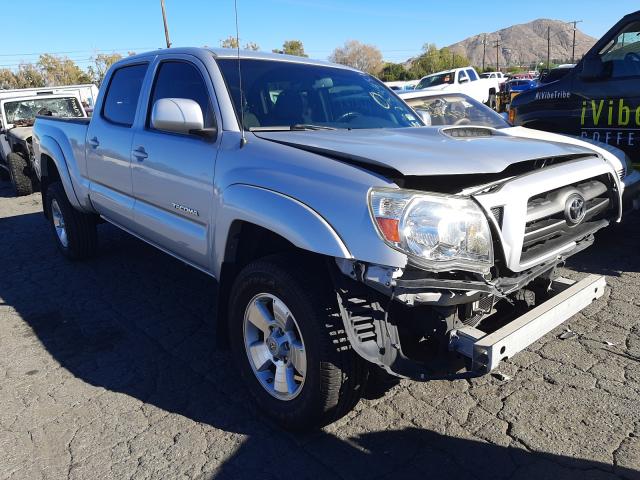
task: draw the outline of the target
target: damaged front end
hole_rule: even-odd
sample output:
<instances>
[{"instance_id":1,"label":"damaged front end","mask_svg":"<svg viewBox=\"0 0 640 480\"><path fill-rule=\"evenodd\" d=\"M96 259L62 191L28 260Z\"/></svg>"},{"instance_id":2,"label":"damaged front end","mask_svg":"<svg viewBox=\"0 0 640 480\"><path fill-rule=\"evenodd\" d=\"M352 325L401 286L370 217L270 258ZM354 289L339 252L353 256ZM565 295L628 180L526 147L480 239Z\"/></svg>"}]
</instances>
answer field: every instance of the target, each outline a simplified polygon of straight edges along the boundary
<instances>
[{"instance_id":1,"label":"damaged front end","mask_svg":"<svg viewBox=\"0 0 640 480\"><path fill-rule=\"evenodd\" d=\"M373 191L370 195L371 215L382 239L391 247L407 253L408 264L403 268L392 268L354 260L336 259L333 276L346 332L353 348L360 356L395 375L420 380L465 378L486 373L565 321L604 293L604 277L592 275L577 283L557 277L557 269L566 259L592 245L595 232L620 219L621 197L619 179L597 156L564 163L481 187L468 189L452 196L402 190Z\"/></svg>"}]
</instances>

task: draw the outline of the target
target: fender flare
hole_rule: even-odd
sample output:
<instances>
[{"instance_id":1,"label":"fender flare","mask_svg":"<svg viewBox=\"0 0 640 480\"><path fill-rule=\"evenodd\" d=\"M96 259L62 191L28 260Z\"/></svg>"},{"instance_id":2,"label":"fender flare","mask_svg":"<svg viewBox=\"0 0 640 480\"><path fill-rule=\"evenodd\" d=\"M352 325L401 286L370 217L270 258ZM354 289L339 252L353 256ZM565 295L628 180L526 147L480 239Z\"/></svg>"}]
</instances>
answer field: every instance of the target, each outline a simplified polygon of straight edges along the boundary
<instances>
[{"instance_id":1,"label":"fender flare","mask_svg":"<svg viewBox=\"0 0 640 480\"><path fill-rule=\"evenodd\" d=\"M216 257L214 263L215 276L219 278L222 264L225 260L226 246L232 224L237 221L246 221L271 231L287 240L300 249L332 257L353 258L344 242L330 224L317 212L305 204L284 194L264 188L245 184L234 184L225 189L222 195L223 205L215 222L216 228L214 236L214 250Z\"/></svg>"},{"instance_id":2,"label":"fender flare","mask_svg":"<svg viewBox=\"0 0 640 480\"><path fill-rule=\"evenodd\" d=\"M41 177L47 175L45 164L43 166L42 156L45 155L52 159L57 169L67 197L72 206L80 210L84 210L76 195L71 178L66 159L62 149L57 141L48 134L39 138L40 156L40 173Z\"/></svg>"}]
</instances>

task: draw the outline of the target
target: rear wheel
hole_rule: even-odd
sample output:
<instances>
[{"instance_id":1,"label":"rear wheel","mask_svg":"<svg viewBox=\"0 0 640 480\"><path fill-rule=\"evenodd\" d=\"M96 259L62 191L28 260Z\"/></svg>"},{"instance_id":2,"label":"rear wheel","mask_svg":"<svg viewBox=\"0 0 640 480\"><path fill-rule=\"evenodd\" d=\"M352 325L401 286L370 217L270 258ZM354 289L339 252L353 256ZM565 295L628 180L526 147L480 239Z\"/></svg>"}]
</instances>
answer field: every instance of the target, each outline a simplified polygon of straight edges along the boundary
<instances>
[{"instance_id":1,"label":"rear wheel","mask_svg":"<svg viewBox=\"0 0 640 480\"><path fill-rule=\"evenodd\" d=\"M318 272L322 265L309 264L296 257L277 255L254 262L242 270L235 282L231 294L229 323L230 341L234 358L245 383L262 411L286 429L302 430L325 425L341 417L353 408L359 400L367 380L368 370L364 361L351 349L345 336L335 294L329 282L318 279Z\"/></svg>"},{"instance_id":2,"label":"rear wheel","mask_svg":"<svg viewBox=\"0 0 640 480\"><path fill-rule=\"evenodd\" d=\"M12 152L7 155L7 164L11 181L17 196L23 196L28 195L34 192L34 185L31 178L29 166L27 160L20 154Z\"/></svg>"},{"instance_id":3,"label":"rear wheel","mask_svg":"<svg viewBox=\"0 0 640 480\"><path fill-rule=\"evenodd\" d=\"M83 259L93 256L97 250L97 233L95 216L78 211L69 202L61 182L54 182L48 186L46 194L44 207L50 222L51 229L58 247L67 258L74 260Z\"/></svg>"}]
</instances>

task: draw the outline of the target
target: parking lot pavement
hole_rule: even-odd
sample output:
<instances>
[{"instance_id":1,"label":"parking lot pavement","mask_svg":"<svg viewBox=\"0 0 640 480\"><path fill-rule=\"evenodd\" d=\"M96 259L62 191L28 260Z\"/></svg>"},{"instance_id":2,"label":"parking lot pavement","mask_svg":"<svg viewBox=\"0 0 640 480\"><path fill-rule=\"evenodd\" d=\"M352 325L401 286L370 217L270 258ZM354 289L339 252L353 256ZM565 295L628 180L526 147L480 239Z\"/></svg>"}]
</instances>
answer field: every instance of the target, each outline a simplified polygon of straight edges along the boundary
<instances>
[{"instance_id":1,"label":"parking lot pavement","mask_svg":"<svg viewBox=\"0 0 640 480\"><path fill-rule=\"evenodd\" d=\"M214 283L210 278L108 225L100 225L100 257L83 263L70 263L57 253L41 211L40 195L13 198L6 182L0 184L0 477L13 479L60 478L260 478L440 478L579 479L640 478L640 215L629 216L625 225L601 235L594 247L572 260L565 274L577 278L589 272L606 274L610 287L601 299L566 324L577 336L561 340L562 327L500 367L505 377L488 376L470 381L417 383L401 382L381 398L362 401L353 413L320 432L301 436L285 434L259 417L238 379L225 351L216 351L212 320Z\"/></svg>"}]
</instances>

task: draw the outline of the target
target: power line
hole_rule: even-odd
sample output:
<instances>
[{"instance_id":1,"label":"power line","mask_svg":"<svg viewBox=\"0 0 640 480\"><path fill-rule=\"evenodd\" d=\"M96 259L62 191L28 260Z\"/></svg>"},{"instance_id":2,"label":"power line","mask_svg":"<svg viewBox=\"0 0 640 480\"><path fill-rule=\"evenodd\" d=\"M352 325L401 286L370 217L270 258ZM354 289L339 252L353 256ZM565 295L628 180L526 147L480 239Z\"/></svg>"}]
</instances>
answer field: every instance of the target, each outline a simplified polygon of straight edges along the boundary
<instances>
[{"instance_id":1,"label":"power line","mask_svg":"<svg viewBox=\"0 0 640 480\"><path fill-rule=\"evenodd\" d=\"M496 71L500 71L499 62L499 49L502 45L502 42L501 44L499 39L495 41L496 55Z\"/></svg>"},{"instance_id":2,"label":"power line","mask_svg":"<svg viewBox=\"0 0 640 480\"><path fill-rule=\"evenodd\" d=\"M120 52L125 51L148 50L152 50L158 48L157 46L155 47L134 47L128 48L106 49L97 49L77 50L73 51L39 52L24 53L8 54L0 54L0 57L16 57L39 56L45 54L55 55L70 54L80 53L95 52Z\"/></svg>"},{"instance_id":3,"label":"power line","mask_svg":"<svg viewBox=\"0 0 640 480\"><path fill-rule=\"evenodd\" d=\"M572 57L571 64L575 63L575 57L576 37L577 23L581 23L584 21L580 20L574 20L576 21L571 21L566 23L572 23L573 25L573 31L572 52Z\"/></svg>"}]
</instances>

